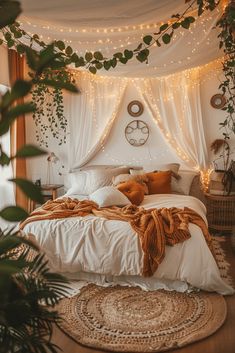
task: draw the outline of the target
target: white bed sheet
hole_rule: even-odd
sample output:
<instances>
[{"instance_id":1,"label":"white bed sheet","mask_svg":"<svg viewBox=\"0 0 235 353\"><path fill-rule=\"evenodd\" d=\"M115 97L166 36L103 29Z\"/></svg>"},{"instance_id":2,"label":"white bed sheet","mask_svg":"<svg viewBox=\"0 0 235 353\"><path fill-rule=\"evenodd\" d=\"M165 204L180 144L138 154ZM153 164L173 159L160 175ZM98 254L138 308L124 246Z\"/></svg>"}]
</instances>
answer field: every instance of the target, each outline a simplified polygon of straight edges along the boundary
<instances>
[{"instance_id":1,"label":"white bed sheet","mask_svg":"<svg viewBox=\"0 0 235 353\"><path fill-rule=\"evenodd\" d=\"M89 215L85 217L75 217L64 219L38 221L27 224L24 229L25 233L32 232L48 257L51 268L55 271L63 273L73 279L79 279L103 285L119 284L124 285L137 285L146 290L153 290L161 288L183 292L193 287L209 291L215 291L224 295L233 294L234 290L221 279L218 267L207 245L201 230L197 225L189 224L191 238L172 247L167 246L165 257L152 278L145 278L141 276L143 256L138 236L127 222L103 219ZM147 195L141 205L147 209L154 207L189 207L196 211L206 222L206 209L202 202L191 196L161 194L159 195ZM74 195L73 197L81 199L87 196Z\"/></svg>"}]
</instances>

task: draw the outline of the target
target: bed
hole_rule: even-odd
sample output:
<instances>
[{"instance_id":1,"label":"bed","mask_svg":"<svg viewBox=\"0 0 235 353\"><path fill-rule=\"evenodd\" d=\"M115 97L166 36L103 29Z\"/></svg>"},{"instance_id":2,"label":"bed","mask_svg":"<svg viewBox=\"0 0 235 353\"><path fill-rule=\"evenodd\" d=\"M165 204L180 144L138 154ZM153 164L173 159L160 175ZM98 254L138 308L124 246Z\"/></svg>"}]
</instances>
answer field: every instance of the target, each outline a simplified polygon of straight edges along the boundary
<instances>
[{"instance_id":1,"label":"bed","mask_svg":"<svg viewBox=\"0 0 235 353\"><path fill-rule=\"evenodd\" d=\"M201 230L197 225L189 224L191 238L172 247L167 246L165 257L152 277L141 277L141 271L143 259L143 255L139 239L128 222L109 220L91 215L83 217L75 217L63 219L56 219L33 222L26 225L24 229L24 233L32 233L48 257L50 267L55 271L62 273L71 279L91 282L106 286L119 284L124 285L139 286L145 290L155 290L161 288L183 292L198 289L217 292L224 295L233 294L234 290L222 280L215 260L207 245ZM145 208L177 207L181 208L188 207L195 211L206 221L206 208L200 200L192 196L172 194L145 195L141 206ZM70 198L84 199L88 197L83 195L69 193Z\"/></svg>"}]
</instances>

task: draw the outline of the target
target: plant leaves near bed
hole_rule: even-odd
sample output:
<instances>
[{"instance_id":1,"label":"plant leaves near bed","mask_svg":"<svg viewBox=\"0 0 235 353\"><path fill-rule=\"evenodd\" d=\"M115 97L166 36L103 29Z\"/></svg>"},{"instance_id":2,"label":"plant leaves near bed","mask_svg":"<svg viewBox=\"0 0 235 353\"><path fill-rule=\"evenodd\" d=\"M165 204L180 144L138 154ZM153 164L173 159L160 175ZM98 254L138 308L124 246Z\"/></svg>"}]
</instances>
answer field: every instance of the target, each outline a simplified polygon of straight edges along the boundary
<instances>
[{"instance_id":1,"label":"plant leaves near bed","mask_svg":"<svg viewBox=\"0 0 235 353\"><path fill-rule=\"evenodd\" d=\"M30 144L26 144L18 150L15 156L11 157L11 159L16 158L35 157L47 154L47 151L40 148L36 146Z\"/></svg>"},{"instance_id":2,"label":"plant leaves near bed","mask_svg":"<svg viewBox=\"0 0 235 353\"><path fill-rule=\"evenodd\" d=\"M0 211L0 217L1 217L6 220L12 222L18 222L27 218L28 217L28 213L22 208L17 206L10 206L5 208Z\"/></svg>"},{"instance_id":3,"label":"plant leaves near bed","mask_svg":"<svg viewBox=\"0 0 235 353\"><path fill-rule=\"evenodd\" d=\"M4 0L0 0L0 29L4 27L13 23L21 12L21 6L19 2L18 1Z\"/></svg>"},{"instance_id":4,"label":"plant leaves near bed","mask_svg":"<svg viewBox=\"0 0 235 353\"><path fill-rule=\"evenodd\" d=\"M33 200L41 204L42 204L44 200L41 191L40 187L36 185L30 181L25 179L19 178L12 178L14 179L9 179L9 181L14 182L24 193L26 195L32 200Z\"/></svg>"},{"instance_id":5,"label":"plant leaves near bed","mask_svg":"<svg viewBox=\"0 0 235 353\"><path fill-rule=\"evenodd\" d=\"M58 81L60 80L56 80L42 79L44 80L40 80L40 84L42 84L53 87L60 89L64 89L73 93L78 93L80 92L77 87L73 84L68 82Z\"/></svg>"}]
</instances>

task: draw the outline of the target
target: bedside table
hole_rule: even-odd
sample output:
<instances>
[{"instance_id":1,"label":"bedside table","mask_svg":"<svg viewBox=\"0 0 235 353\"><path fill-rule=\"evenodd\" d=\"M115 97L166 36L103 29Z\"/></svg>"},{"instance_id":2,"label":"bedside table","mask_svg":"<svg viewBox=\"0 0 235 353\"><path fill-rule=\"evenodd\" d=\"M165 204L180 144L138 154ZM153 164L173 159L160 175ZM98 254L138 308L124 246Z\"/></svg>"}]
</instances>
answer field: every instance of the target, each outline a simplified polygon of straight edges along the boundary
<instances>
[{"instance_id":1,"label":"bedside table","mask_svg":"<svg viewBox=\"0 0 235 353\"><path fill-rule=\"evenodd\" d=\"M45 202L51 199L52 200L56 199L58 195L58 190L64 186L63 184L42 184L41 186L42 194L43 192L44 202ZM29 200L28 203L28 211L29 213L33 211L34 210L36 206L36 202L32 200Z\"/></svg>"},{"instance_id":2,"label":"bedside table","mask_svg":"<svg viewBox=\"0 0 235 353\"><path fill-rule=\"evenodd\" d=\"M233 227L235 226L235 195L227 196L220 195L216 195L205 193L207 213L207 217L208 223L209 228L220 231L227 231L231 232Z\"/></svg>"}]
</instances>

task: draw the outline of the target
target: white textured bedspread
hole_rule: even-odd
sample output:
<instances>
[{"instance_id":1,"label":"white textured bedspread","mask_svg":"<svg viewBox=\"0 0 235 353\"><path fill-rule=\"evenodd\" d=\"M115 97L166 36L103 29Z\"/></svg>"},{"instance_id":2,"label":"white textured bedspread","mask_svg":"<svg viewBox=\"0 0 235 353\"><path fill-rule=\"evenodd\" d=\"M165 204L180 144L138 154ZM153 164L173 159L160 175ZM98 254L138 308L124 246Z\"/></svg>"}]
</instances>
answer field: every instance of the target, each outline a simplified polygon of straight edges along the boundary
<instances>
[{"instance_id":1,"label":"white textured bedspread","mask_svg":"<svg viewBox=\"0 0 235 353\"><path fill-rule=\"evenodd\" d=\"M222 294L231 294L235 291L222 280L216 263L207 245L200 228L193 224L189 224L191 238L182 243L166 247L166 256L152 278L142 278L141 273L143 256L138 236L127 222L104 219L89 215L85 217L74 217L65 219L49 220L33 222L25 226L23 231L33 233L49 259L52 269L70 276L71 278L88 280L105 285L117 283L121 284L138 285L147 290L151 290L160 288L173 289L181 291L189 290L190 286L210 291L215 291ZM146 208L177 207L189 207L196 211L206 222L206 211L204 205L195 197L168 194L146 196L141 206Z\"/></svg>"}]
</instances>

